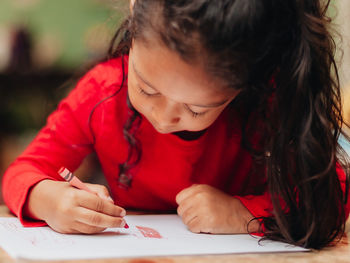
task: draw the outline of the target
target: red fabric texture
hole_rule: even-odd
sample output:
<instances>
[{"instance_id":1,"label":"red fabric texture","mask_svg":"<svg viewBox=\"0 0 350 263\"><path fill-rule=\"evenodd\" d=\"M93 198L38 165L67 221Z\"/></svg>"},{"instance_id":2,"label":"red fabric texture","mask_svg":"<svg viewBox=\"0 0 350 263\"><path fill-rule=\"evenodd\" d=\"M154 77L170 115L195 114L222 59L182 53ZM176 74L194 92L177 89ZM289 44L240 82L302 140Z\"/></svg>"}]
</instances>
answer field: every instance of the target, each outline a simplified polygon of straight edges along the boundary
<instances>
[{"instance_id":1,"label":"red fabric texture","mask_svg":"<svg viewBox=\"0 0 350 263\"><path fill-rule=\"evenodd\" d=\"M241 147L241 127L239 117L230 118L231 127L227 126L228 110L226 109L198 140L186 141L173 134L159 134L143 116L137 136L142 146L142 157L140 163L129 172L133 175L133 183L131 188L127 190L118 186L117 179L120 164L126 161L129 146L123 135L123 127L130 114L127 104L127 86L120 87L122 80L122 58L118 58L100 64L86 74L78 83L76 87L49 117L46 125L29 146L6 171L3 178L3 193L6 204L25 226L36 226L45 224L29 218L23 214L23 208L31 188L43 179L63 180L57 173L58 169L63 166L72 171L76 170L86 155L95 151L99 159L113 198L117 204L125 208L158 211L176 210L175 196L182 190L194 184L207 184L222 190L238 198L255 217L271 216L272 206L269 195L264 190L265 181L263 172L251 172L252 161L249 153ZM344 190L345 184L345 173L339 168L339 175ZM126 74L128 58L124 57ZM349 204L345 213L349 214Z\"/></svg>"}]
</instances>

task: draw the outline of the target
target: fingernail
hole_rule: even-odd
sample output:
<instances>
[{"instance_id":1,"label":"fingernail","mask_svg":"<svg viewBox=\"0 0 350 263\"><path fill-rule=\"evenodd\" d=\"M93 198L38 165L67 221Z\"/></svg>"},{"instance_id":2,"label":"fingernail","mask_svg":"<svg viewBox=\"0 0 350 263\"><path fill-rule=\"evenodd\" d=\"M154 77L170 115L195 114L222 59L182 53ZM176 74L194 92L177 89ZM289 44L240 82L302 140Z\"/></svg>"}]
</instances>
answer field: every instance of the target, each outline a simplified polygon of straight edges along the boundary
<instances>
[{"instance_id":1,"label":"fingernail","mask_svg":"<svg viewBox=\"0 0 350 263\"><path fill-rule=\"evenodd\" d=\"M113 203L114 203L114 200L110 197L106 198Z\"/></svg>"},{"instance_id":2,"label":"fingernail","mask_svg":"<svg viewBox=\"0 0 350 263\"><path fill-rule=\"evenodd\" d=\"M124 217L126 215L126 211L124 209L120 214L120 216Z\"/></svg>"}]
</instances>

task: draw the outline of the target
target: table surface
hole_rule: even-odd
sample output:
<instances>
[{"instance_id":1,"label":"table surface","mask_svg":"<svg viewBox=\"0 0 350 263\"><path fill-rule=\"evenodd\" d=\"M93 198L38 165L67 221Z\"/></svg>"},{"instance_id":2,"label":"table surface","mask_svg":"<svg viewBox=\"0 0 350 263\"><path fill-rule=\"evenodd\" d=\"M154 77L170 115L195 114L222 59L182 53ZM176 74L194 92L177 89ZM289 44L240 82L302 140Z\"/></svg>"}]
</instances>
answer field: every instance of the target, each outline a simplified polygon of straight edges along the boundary
<instances>
[{"instance_id":1,"label":"table surface","mask_svg":"<svg viewBox=\"0 0 350 263\"><path fill-rule=\"evenodd\" d=\"M350 221L347 222L346 234L336 246L326 248L320 251L286 253L247 254L214 255L198 256L180 256L158 257L136 258L105 259L97 260L88 260L89 263L109 263L113 262L122 263L195 263L199 262L210 263L230 263L234 262L241 263L290 263L294 262L303 263L309 262L310 263L322 262L327 263L350 262L350 247L348 238L350 233ZM9 257L5 251L0 248L0 263L32 262L28 260L15 260ZM6 206L0 204L0 216L12 216ZM65 261L54 261L55 263L59 263L63 262L68 263L73 263L87 262L87 260L67 260ZM48 261L39 261L43 263Z\"/></svg>"}]
</instances>

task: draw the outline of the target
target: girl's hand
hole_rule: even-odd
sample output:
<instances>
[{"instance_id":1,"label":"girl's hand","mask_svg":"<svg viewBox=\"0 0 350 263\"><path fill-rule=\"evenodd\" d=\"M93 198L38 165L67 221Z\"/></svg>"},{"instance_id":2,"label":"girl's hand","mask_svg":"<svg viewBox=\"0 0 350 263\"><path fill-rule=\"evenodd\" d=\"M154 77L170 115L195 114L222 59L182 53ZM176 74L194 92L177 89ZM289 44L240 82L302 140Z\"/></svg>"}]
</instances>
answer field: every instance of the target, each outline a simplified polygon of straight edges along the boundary
<instances>
[{"instance_id":1,"label":"girl's hand","mask_svg":"<svg viewBox=\"0 0 350 263\"><path fill-rule=\"evenodd\" d=\"M249 232L258 232L259 228L259 223L254 219L250 224L249 221L254 218L251 213L247 210L239 200L211 186L202 184L200 185L194 185L181 191L176 197L176 201L179 205L177 210L178 214L190 231L197 233L214 233L218 234L225 233L247 233L247 226L249 222Z\"/></svg>"},{"instance_id":2,"label":"girl's hand","mask_svg":"<svg viewBox=\"0 0 350 263\"><path fill-rule=\"evenodd\" d=\"M30 194L25 208L25 212L37 219L43 220L54 230L61 233L83 233L90 234L100 232L109 227L125 227L124 217L126 213L124 209L115 205L109 195L107 188L101 185L88 184L89 188L99 194L97 195L72 187L70 183L50 180L43 180L34 186Z\"/></svg>"}]
</instances>

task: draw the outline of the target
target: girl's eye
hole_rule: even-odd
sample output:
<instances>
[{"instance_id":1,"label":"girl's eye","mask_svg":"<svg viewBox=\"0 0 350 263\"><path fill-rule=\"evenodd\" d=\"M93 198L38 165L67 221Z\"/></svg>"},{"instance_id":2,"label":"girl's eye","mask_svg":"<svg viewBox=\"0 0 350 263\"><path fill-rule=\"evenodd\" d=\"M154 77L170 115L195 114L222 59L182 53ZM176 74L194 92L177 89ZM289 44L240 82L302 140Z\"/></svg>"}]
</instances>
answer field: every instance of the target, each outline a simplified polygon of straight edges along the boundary
<instances>
[{"instance_id":1,"label":"girl's eye","mask_svg":"<svg viewBox=\"0 0 350 263\"><path fill-rule=\"evenodd\" d=\"M193 115L191 116L195 118L197 117L202 116L208 111L200 112L196 112L192 110L191 110L189 106L185 104L185 108Z\"/></svg>"},{"instance_id":2,"label":"girl's eye","mask_svg":"<svg viewBox=\"0 0 350 263\"><path fill-rule=\"evenodd\" d=\"M184 104L186 109L187 109L187 111L191 113L192 117L196 118L197 117L202 116L208 111L200 112L196 112L190 109L190 107L186 104ZM144 95L148 97L155 96L159 94L160 93L149 93L147 92L138 85L139 92Z\"/></svg>"},{"instance_id":3,"label":"girl's eye","mask_svg":"<svg viewBox=\"0 0 350 263\"><path fill-rule=\"evenodd\" d=\"M157 93L149 93L147 92L139 86L138 85L139 92L144 95L147 96L153 96L159 94Z\"/></svg>"}]
</instances>

